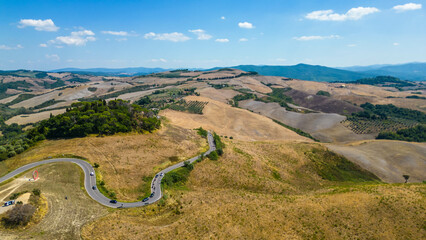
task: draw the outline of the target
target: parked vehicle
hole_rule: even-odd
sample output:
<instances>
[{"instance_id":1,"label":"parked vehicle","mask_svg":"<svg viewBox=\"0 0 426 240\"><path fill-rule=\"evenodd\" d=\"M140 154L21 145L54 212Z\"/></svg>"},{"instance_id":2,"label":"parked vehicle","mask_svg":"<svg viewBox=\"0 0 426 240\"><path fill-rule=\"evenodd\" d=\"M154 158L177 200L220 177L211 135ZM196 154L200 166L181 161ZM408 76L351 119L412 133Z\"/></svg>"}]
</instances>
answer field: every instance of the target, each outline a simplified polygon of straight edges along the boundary
<instances>
[{"instance_id":1,"label":"parked vehicle","mask_svg":"<svg viewBox=\"0 0 426 240\"><path fill-rule=\"evenodd\" d=\"M146 198L141 201L144 202L145 202L149 200L149 198Z\"/></svg>"},{"instance_id":2,"label":"parked vehicle","mask_svg":"<svg viewBox=\"0 0 426 240\"><path fill-rule=\"evenodd\" d=\"M3 206L9 206L15 204L15 200L13 200L5 202Z\"/></svg>"},{"instance_id":3,"label":"parked vehicle","mask_svg":"<svg viewBox=\"0 0 426 240\"><path fill-rule=\"evenodd\" d=\"M117 202L117 200L110 200L110 203L116 204Z\"/></svg>"}]
</instances>

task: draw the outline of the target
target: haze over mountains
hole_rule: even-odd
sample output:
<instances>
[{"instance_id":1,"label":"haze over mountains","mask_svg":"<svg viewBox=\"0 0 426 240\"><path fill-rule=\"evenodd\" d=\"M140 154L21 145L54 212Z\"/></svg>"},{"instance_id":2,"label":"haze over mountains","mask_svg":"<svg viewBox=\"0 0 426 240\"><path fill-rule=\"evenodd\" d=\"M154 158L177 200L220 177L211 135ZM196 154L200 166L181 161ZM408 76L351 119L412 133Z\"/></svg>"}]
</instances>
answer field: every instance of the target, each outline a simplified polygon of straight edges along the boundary
<instances>
[{"instance_id":1,"label":"haze over mountains","mask_svg":"<svg viewBox=\"0 0 426 240\"><path fill-rule=\"evenodd\" d=\"M418 81L426 81L426 63L405 63L407 64L386 65L354 66L350 67L334 68L318 65L300 64L289 66L252 65L245 65L231 66L231 68L247 71L254 71L266 76L279 76L305 80L326 82L345 81L353 81L362 78L380 76L392 76L397 77L403 80ZM122 76L127 75L131 76L138 75L142 75L167 71L172 69L156 68L135 67L131 68L91 68L87 69L75 68L65 68L52 70L52 72L63 72L86 73L90 73L96 75L107 75ZM213 70L223 68L221 67L216 67L208 70Z\"/></svg>"},{"instance_id":2,"label":"haze over mountains","mask_svg":"<svg viewBox=\"0 0 426 240\"><path fill-rule=\"evenodd\" d=\"M378 75L389 75L403 79L407 80L418 81L426 81L426 63L406 63L408 64L390 65L376 65L360 67L354 67L340 68L344 70L355 71L360 73Z\"/></svg>"}]
</instances>

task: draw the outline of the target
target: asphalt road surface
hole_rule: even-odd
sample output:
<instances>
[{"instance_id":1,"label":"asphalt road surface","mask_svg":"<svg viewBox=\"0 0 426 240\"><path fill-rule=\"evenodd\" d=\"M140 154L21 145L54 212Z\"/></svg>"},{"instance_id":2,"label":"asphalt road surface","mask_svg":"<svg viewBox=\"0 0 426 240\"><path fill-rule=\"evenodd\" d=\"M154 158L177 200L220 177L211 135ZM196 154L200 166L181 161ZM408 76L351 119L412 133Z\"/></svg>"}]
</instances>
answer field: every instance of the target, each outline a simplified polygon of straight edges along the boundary
<instances>
[{"instance_id":1,"label":"asphalt road surface","mask_svg":"<svg viewBox=\"0 0 426 240\"><path fill-rule=\"evenodd\" d=\"M161 186L161 181L165 174L171 171L180 167L184 166L184 162L178 163L163 170L156 174L152 181L151 186L151 193L154 193L152 197L149 197L149 200L145 202L140 201L131 203L125 202L110 203L110 199L105 196L100 192L96 186L96 176L91 176L90 173L95 172L91 164L85 161L80 159L68 158L56 158L32 163L21 167L15 170L0 178L0 183L8 180L19 174L20 174L40 165L44 164L60 162L68 162L75 163L83 169L85 178L84 182L85 188L90 197L101 204L108 207L115 208L125 208L138 207L148 205L156 202L161 199L162 195ZM207 137L209 146L209 150L201 155L207 155L216 149L213 137L211 133L209 132ZM202 156L200 155L185 161L192 163ZM92 189L95 185L96 189Z\"/></svg>"}]
</instances>

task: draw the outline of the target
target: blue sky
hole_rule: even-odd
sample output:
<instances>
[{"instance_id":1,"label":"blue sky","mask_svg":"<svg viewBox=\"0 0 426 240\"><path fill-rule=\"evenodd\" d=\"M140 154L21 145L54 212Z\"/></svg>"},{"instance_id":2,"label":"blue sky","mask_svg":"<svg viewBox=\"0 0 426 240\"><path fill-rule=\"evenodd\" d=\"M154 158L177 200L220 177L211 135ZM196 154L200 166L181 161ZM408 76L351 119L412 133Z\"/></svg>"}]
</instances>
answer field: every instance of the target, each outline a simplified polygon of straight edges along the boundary
<instances>
[{"instance_id":1,"label":"blue sky","mask_svg":"<svg viewBox=\"0 0 426 240\"><path fill-rule=\"evenodd\" d=\"M301 63L335 66L343 66L415 62L426 62L426 1L362 0L347 1L329 0L320 1L238 0L196 0L94 1L84 0L62 1L40 0L0 0L0 69L31 69L46 70L67 67L89 68L96 67L118 68L126 67L201 68L244 64L267 65L290 65Z\"/></svg>"}]
</instances>

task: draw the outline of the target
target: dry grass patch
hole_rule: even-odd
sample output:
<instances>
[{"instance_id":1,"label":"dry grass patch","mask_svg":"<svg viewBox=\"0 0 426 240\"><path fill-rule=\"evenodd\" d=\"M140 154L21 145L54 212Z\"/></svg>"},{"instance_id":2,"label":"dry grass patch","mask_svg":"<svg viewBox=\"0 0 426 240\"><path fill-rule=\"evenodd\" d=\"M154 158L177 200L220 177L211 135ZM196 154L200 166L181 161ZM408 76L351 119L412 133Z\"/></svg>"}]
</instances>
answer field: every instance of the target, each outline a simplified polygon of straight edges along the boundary
<instances>
[{"instance_id":1,"label":"dry grass patch","mask_svg":"<svg viewBox=\"0 0 426 240\"><path fill-rule=\"evenodd\" d=\"M42 196L39 200L40 207L35 213L29 225L22 229L15 230L11 229L7 230L3 229L0 230L0 239L80 239L80 234L82 226L108 213L107 209L91 199L84 190L81 180L83 176L81 168L72 163L55 163L37 167L40 178L34 182L26 182L13 192L31 191L36 188L41 190ZM0 191L9 185L13 185L17 179L12 182L0 187ZM31 173L31 171L24 174L28 177ZM64 196L67 196L67 201Z\"/></svg>"},{"instance_id":2,"label":"dry grass patch","mask_svg":"<svg viewBox=\"0 0 426 240\"><path fill-rule=\"evenodd\" d=\"M426 233L424 227L425 209L426 205L425 198L426 189L424 184L391 185L374 183L356 184L346 182L338 183L322 179L315 170L309 157L313 149L326 150L319 144L299 144L287 142L235 142L227 142L224 156L217 161L204 160L196 165L185 188L174 188L166 190L165 198L157 204L146 208L128 209L112 213L86 226L81 233L84 239L139 239L143 237L149 239L344 239L348 238L367 239L421 239ZM273 174L275 170L279 173L279 177Z\"/></svg>"},{"instance_id":3,"label":"dry grass patch","mask_svg":"<svg viewBox=\"0 0 426 240\"><path fill-rule=\"evenodd\" d=\"M97 163L100 165L99 170L106 188L115 192L118 199L128 201L134 201L143 194L145 182L143 179L154 175L159 165L165 167L172 163L173 157L177 157L180 162L188 158L194 156L206 149L207 145L206 140L202 138L193 130L187 130L169 125L152 134L121 134L105 137L92 137L61 140L54 140L44 141L31 149L13 158L6 160L1 163L0 170L1 175L20 166L36 161L65 154L77 155L87 158L92 164Z\"/></svg>"},{"instance_id":4,"label":"dry grass patch","mask_svg":"<svg viewBox=\"0 0 426 240\"><path fill-rule=\"evenodd\" d=\"M45 111L37 113L29 114L18 115L11 118L4 123L9 124L16 123L20 125L25 125L31 123L35 123L49 118L51 114L56 115L64 113L67 109L57 109L59 110Z\"/></svg>"},{"instance_id":5,"label":"dry grass patch","mask_svg":"<svg viewBox=\"0 0 426 240\"><path fill-rule=\"evenodd\" d=\"M167 109L164 111L160 112L160 114L170 119L171 123L187 129L193 129L201 126L205 129L212 130L221 135L233 136L235 139L252 141L255 140L283 140L310 141L310 139L303 137L288 129L279 125L268 118L242 109L232 107L227 104L213 100L209 98L191 96L184 99L194 101L210 102L204 107L202 115L179 112Z\"/></svg>"},{"instance_id":6,"label":"dry grass patch","mask_svg":"<svg viewBox=\"0 0 426 240\"><path fill-rule=\"evenodd\" d=\"M398 141L388 140L371 140L369 141L364 141L356 142L344 145L331 144L327 146L334 151L345 156L353 162L374 173L384 181L392 183L401 183L406 180L402 176L406 174L410 176L409 182L421 182L426 180L425 170L426 171L426 143L418 143Z\"/></svg>"}]
</instances>

